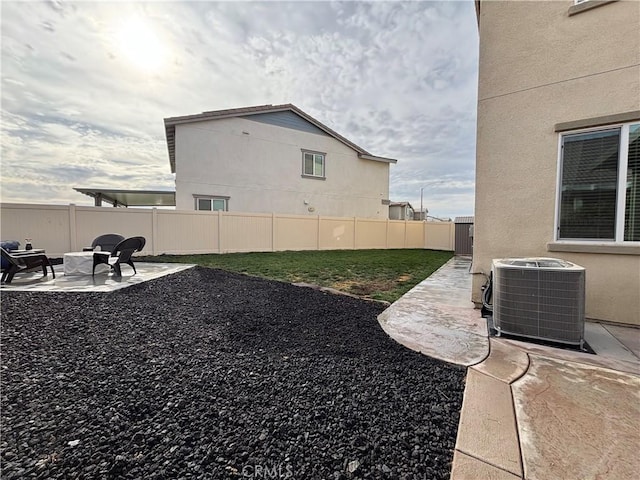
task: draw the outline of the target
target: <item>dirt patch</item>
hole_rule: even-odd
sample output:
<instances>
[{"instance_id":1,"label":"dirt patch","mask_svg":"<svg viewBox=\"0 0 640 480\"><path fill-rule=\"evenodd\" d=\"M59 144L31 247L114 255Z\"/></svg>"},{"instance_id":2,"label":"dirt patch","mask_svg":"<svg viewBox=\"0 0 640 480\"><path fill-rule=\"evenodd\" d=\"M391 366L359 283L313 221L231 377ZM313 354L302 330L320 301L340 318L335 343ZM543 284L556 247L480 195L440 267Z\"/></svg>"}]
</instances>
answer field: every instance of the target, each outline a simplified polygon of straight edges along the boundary
<instances>
[{"instance_id":1,"label":"dirt patch","mask_svg":"<svg viewBox=\"0 0 640 480\"><path fill-rule=\"evenodd\" d=\"M384 292L393 290L395 287L395 282L390 280L374 280L368 281L347 280L343 281L332 283L332 288L360 296L368 296L376 292Z\"/></svg>"}]
</instances>

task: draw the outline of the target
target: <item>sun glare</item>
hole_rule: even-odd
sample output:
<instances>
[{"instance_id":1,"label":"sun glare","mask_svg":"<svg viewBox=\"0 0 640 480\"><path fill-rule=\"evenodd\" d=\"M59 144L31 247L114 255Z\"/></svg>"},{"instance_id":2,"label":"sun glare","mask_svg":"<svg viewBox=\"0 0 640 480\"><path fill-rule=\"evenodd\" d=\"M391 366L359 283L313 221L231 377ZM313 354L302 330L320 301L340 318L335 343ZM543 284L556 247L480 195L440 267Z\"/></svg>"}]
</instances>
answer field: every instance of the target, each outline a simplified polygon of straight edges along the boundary
<instances>
[{"instance_id":1,"label":"sun glare","mask_svg":"<svg viewBox=\"0 0 640 480\"><path fill-rule=\"evenodd\" d=\"M135 66L146 71L156 71L162 68L165 62L165 48L156 33L151 27L148 22L141 18L136 17L125 21L119 29L117 38L120 49Z\"/></svg>"}]
</instances>

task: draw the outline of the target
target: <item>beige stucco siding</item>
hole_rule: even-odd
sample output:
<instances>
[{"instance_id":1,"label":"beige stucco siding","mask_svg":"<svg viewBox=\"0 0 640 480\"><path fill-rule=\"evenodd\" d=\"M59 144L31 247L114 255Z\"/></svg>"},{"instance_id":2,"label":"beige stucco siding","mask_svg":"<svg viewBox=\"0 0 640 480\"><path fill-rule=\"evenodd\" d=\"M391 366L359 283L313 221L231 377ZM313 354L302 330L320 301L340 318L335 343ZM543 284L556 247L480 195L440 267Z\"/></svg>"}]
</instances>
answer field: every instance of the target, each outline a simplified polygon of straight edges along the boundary
<instances>
[{"instance_id":1,"label":"beige stucco siding","mask_svg":"<svg viewBox=\"0 0 640 480\"><path fill-rule=\"evenodd\" d=\"M547 244L554 241L554 226L556 207L559 135L554 128L556 124L640 110L640 2L615 2L569 17L567 13L573 2L483 2L481 6L479 94L477 144L474 271L489 273L492 258L515 256L546 256L564 258L587 268L587 289L586 312L587 317L618 322L640 324L640 255L586 253L579 254L549 251ZM473 299L478 303L484 278L480 273L474 277Z\"/></svg>"},{"instance_id":2,"label":"beige stucco siding","mask_svg":"<svg viewBox=\"0 0 640 480\"><path fill-rule=\"evenodd\" d=\"M640 61L638 22L640 14L640 1L619 1L569 17L569 8L574 4L573 0L539 1L482 1L480 24L480 67L479 100L553 83L575 79L631 66L637 66Z\"/></svg>"},{"instance_id":3,"label":"beige stucco siding","mask_svg":"<svg viewBox=\"0 0 640 480\"><path fill-rule=\"evenodd\" d=\"M194 194L228 196L230 211L250 212L304 214L387 218L389 208L381 202L389 197L389 163L360 159L355 151L330 136L320 135L239 118L231 118L176 125L176 200L178 209L194 209ZM325 153L326 179L322 180L302 177L302 149Z\"/></svg>"}]
</instances>

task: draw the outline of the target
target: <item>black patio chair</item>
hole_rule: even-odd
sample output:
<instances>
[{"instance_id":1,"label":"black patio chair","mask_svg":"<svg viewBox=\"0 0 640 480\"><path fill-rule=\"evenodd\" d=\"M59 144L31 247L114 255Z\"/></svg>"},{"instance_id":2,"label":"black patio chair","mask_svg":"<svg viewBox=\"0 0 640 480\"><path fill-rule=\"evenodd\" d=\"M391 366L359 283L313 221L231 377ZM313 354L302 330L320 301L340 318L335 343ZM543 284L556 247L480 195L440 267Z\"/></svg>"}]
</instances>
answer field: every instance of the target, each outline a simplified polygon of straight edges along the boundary
<instances>
[{"instance_id":1,"label":"black patio chair","mask_svg":"<svg viewBox=\"0 0 640 480\"><path fill-rule=\"evenodd\" d=\"M84 247L82 251L94 251L98 245L102 251L111 253L117 245L125 239L125 237L121 235L117 234L105 234L99 236L92 241L91 247Z\"/></svg>"},{"instance_id":2,"label":"black patio chair","mask_svg":"<svg viewBox=\"0 0 640 480\"><path fill-rule=\"evenodd\" d=\"M141 251L143 250L145 245L146 245L146 241L145 237L144 237L138 236L140 237L131 237L134 238L140 239L141 243L141 244L138 250L136 251Z\"/></svg>"},{"instance_id":3,"label":"black patio chair","mask_svg":"<svg viewBox=\"0 0 640 480\"><path fill-rule=\"evenodd\" d=\"M2 273L1 282L4 284L10 284L16 273L28 272L39 269L41 268L44 276L48 276L47 267L50 267L53 278L55 279L55 272L53 266L46 255L41 253L13 255L3 248L1 248L1 256L9 266L2 268Z\"/></svg>"},{"instance_id":4,"label":"black patio chair","mask_svg":"<svg viewBox=\"0 0 640 480\"><path fill-rule=\"evenodd\" d=\"M133 268L135 275L137 272L135 266L132 260L132 255L137 251L141 251L145 245L146 241L144 237L132 237L124 240L117 244L111 253L107 252L94 252L93 257L93 274L95 274L96 265L105 264L110 266L118 277L122 277L121 268L121 264L123 263L127 264Z\"/></svg>"}]
</instances>

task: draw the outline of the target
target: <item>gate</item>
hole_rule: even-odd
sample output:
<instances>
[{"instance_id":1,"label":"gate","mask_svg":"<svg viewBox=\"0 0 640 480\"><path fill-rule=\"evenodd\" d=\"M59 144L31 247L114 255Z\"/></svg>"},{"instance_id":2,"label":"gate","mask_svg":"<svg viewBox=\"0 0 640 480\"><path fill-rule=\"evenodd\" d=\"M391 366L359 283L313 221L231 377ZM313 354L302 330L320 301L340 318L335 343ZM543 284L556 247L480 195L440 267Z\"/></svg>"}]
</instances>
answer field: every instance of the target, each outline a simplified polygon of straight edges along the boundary
<instances>
[{"instance_id":1,"label":"gate","mask_svg":"<svg viewBox=\"0 0 640 480\"><path fill-rule=\"evenodd\" d=\"M456 217L454 221L455 225L455 255L473 255L474 216L466 216L464 217Z\"/></svg>"}]
</instances>

